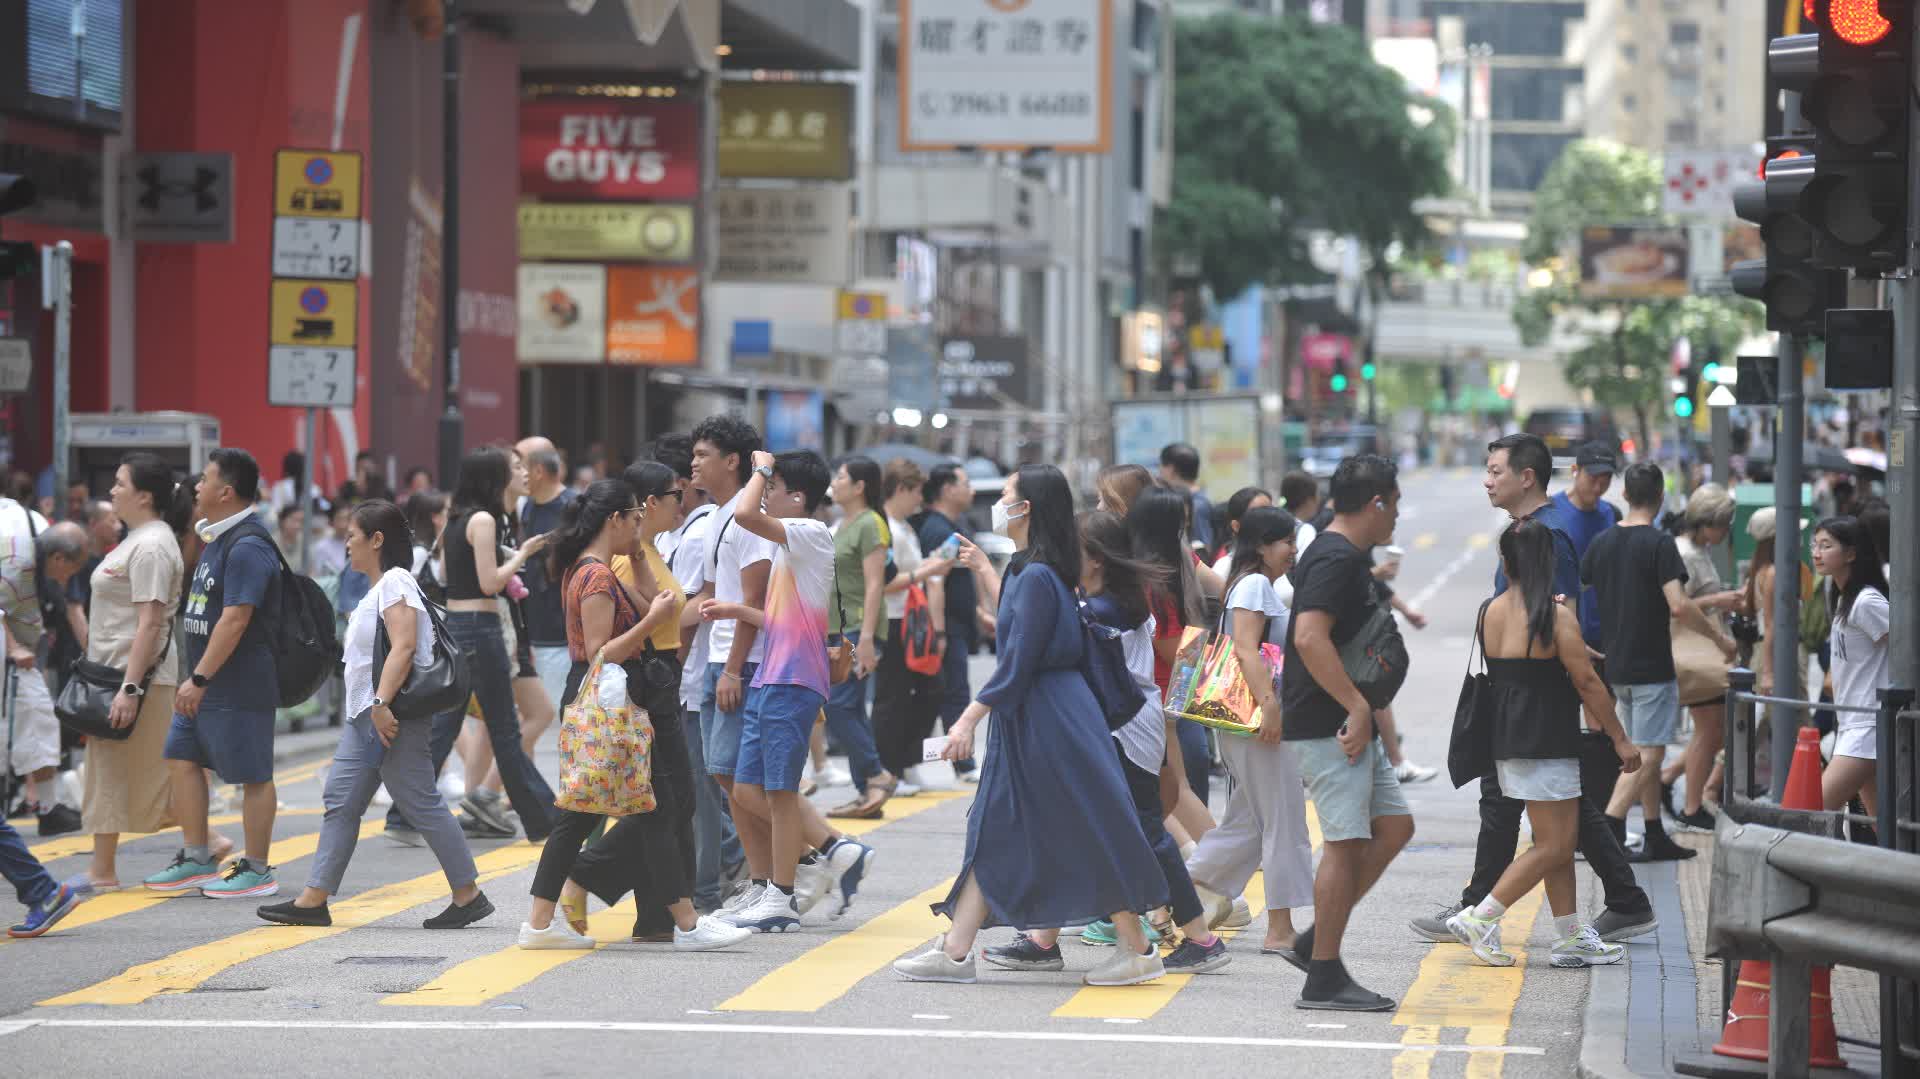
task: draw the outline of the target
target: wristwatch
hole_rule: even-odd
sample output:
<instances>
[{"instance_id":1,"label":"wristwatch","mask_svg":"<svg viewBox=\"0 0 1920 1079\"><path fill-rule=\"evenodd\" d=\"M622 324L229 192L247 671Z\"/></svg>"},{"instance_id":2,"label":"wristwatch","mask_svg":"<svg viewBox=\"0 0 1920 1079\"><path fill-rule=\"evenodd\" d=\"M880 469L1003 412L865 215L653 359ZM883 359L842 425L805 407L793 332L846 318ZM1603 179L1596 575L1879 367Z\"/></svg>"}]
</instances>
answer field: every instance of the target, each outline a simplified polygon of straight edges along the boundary
<instances>
[{"instance_id":1,"label":"wristwatch","mask_svg":"<svg viewBox=\"0 0 1920 1079\"><path fill-rule=\"evenodd\" d=\"M129 682L123 685L122 689L122 693L128 696L137 698L144 695L144 691L139 684Z\"/></svg>"},{"instance_id":2,"label":"wristwatch","mask_svg":"<svg viewBox=\"0 0 1920 1079\"><path fill-rule=\"evenodd\" d=\"M374 709L378 709L385 706L386 702L381 697L376 695L371 700L370 708Z\"/></svg>"},{"instance_id":3,"label":"wristwatch","mask_svg":"<svg viewBox=\"0 0 1920 1079\"><path fill-rule=\"evenodd\" d=\"M207 676L195 672L190 675L190 683L198 688L206 688L210 680Z\"/></svg>"},{"instance_id":4,"label":"wristwatch","mask_svg":"<svg viewBox=\"0 0 1920 1079\"><path fill-rule=\"evenodd\" d=\"M763 465L753 470L770 482L774 476L774 469L770 466Z\"/></svg>"}]
</instances>

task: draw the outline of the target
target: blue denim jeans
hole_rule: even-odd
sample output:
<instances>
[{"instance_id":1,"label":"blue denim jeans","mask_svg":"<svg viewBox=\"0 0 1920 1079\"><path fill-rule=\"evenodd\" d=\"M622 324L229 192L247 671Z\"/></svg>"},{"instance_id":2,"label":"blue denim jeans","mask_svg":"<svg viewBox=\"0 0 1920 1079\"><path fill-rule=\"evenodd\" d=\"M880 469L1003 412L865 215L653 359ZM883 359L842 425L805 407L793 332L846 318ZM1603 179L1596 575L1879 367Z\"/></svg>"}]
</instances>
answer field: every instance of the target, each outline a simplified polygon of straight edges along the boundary
<instances>
[{"instance_id":1,"label":"blue denim jeans","mask_svg":"<svg viewBox=\"0 0 1920 1079\"><path fill-rule=\"evenodd\" d=\"M868 721L867 708L870 675L849 678L840 684L832 687L825 706L828 734L847 756L853 788L859 792L864 792L869 781L882 772L872 729ZM857 647L861 634L857 629L843 634L849 644Z\"/></svg>"},{"instance_id":2,"label":"blue denim jeans","mask_svg":"<svg viewBox=\"0 0 1920 1079\"><path fill-rule=\"evenodd\" d=\"M0 819L0 874L15 887L18 900L23 906L31 906L44 901L57 890L57 885L39 861L32 855L20 834L5 819Z\"/></svg>"}]
</instances>

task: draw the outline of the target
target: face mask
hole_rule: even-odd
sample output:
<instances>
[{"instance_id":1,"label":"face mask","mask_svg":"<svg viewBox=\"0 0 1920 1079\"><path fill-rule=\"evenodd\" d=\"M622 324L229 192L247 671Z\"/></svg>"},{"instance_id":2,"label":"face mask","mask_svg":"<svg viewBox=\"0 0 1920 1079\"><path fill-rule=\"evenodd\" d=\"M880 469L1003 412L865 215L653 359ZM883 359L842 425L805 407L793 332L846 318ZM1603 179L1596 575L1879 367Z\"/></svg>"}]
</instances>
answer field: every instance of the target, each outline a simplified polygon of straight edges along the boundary
<instances>
[{"instance_id":1,"label":"face mask","mask_svg":"<svg viewBox=\"0 0 1920 1079\"><path fill-rule=\"evenodd\" d=\"M1004 503L996 502L991 509L991 531L996 534L1004 536L1008 535L1010 521L1021 519L1027 516L1028 511L1024 510L1017 514L1010 512L1010 506ZM1019 506L1025 503L1014 503Z\"/></svg>"}]
</instances>

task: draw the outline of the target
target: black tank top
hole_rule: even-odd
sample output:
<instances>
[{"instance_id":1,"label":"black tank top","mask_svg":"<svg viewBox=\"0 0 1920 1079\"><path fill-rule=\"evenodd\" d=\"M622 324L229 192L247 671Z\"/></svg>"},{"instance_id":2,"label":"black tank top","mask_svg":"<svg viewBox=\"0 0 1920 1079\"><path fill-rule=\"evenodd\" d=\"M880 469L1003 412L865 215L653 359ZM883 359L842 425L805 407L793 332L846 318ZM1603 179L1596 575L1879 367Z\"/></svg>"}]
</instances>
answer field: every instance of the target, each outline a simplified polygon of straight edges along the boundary
<instances>
[{"instance_id":1,"label":"black tank top","mask_svg":"<svg viewBox=\"0 0 1920 1079\"><path fill-rule=\"evenodd\" d=\"M1494 760L1576 758L1580 757L1580 697L1559 658L1486 658L1487 667L1494 691L1492 754Z\"/></svg>"},{"instance_id":2,"label":"black tank top","mask_svg":"<svg viewBox=\"0 0 1920 1079\"><path fill-rule=\"evenodd\" d=\"M451 519L442 537L443 562L446 581L446 595L448 600L484 599L490 598L480 587L473 548L467 537L467 529L475 510Z\"/></svg>"}]
</instances>

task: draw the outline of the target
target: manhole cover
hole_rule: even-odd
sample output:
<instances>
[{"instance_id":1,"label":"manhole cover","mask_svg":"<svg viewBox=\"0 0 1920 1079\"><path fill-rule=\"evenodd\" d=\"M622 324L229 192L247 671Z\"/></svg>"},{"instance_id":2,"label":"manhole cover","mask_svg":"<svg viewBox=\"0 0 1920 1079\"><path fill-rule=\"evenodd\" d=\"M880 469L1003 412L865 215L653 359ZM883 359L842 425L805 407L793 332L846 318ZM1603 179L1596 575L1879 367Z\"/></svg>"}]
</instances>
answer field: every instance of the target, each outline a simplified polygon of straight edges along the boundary
<instances>
[{"instance_id":1,"label":"manhole cover","mask_svg":"<svg viewBox=\"0 0 1920 1079\"><path fill-rule=\"evenodd\" d=\"M383 965L415 965L436 964L444 961L445 957L435 956L420 956L394 955L392 956L351 956L338 960L338 964Z\"/></svg>"}]
</instances>

